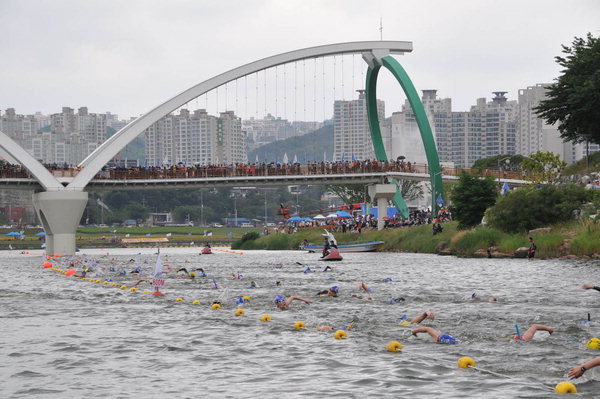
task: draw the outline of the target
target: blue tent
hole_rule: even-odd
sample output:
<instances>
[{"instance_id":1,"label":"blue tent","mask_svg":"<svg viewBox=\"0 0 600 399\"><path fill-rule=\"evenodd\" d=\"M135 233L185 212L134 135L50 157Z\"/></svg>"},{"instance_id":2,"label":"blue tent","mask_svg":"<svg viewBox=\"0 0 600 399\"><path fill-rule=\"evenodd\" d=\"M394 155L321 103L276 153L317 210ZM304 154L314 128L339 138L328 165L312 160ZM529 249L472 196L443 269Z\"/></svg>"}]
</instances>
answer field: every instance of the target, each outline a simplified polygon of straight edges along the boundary
<instances>
[{"instance_id":1,"label":"blue tent","mask_svg":"<svg viewBox=\"0 0 600 399\"><path fill-rule=\"evenodd\" d=\"M337 211L336 213L338 217L345 218L349 218L353 216L348 212L343 210L341 211Z\"/></svg>"},{"instance_id":2,"label":"blue tent","mask_svg":"<svg viewBox=\"0 0 600 399\"><path fill-rule=\"evenodd\" d=\"M38 237L42 236L44 236L47 234L44 232L38 232L38 233L34 235Z\"/></svg>"},{"instance_id":3,"label":"blue tent","mask_svg":"<svg viewBox=\"0 0 600 399\"><path fill-rule=\"evenodd\" d=\"M398 211L396 207L388 207L387 210L387 217L389 218L393 218L397 213L398 215ZM371 207L369 213L370 214L374 216L376 219L378 216L378 207ZM366 206L367 205L363 204L361 206L361 210L363 214L363 215L367 215L366 210Z\"/></svg>"},{"instance_id":4,"label":"blue tent","mask_svg":"<svg viewBox=\"0 0 600 399\"><path fill-rule=\"evenodd\" d=\"M292 217L288 219L287 218L287 222L299 222L303 221L303 218L302 218L298 216L294 216Z\"/></svg>"},{"instance_id":5,"label":"blue tent","mask_svg":"<svg viewBox=\"0 0 600 399\"><path fill-rule=\"evenodd\" d=\"M313 219L309 217L305 217L301 219L304 221L308 221L309 222L313 221Z\"/></svg>"},{"instance_id":6,"label":"blue tent","mask_svg":"<svg viewBox=\"0 0 600 399\"><path fill-rule=\"evenodd\" d=\"M22 234L18 232L10 232L6 234L4 235L6 236L21 236Z\"/></svg>"}]
</instances>

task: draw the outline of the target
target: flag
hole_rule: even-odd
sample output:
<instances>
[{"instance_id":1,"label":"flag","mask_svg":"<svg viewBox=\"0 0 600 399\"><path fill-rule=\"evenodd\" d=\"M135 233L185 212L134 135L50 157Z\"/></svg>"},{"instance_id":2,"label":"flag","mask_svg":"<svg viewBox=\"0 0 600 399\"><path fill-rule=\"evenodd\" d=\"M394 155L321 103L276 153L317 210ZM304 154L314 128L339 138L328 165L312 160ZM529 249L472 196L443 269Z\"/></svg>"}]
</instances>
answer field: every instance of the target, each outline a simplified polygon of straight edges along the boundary
<instances>
[{"instance_id":1,"label":"flag","mask_svg":"<svg viewBox=\"0 0 600 399\"><path fill-rule=\"evenodd\" d=\"M158 287L160 287L164 286L164 281L163 277L162 264L160 257L160 251L157 256L157 258L154 272L153 277L152 285L158 290Z\"/></svg>"},{"instance_id":2,"label":"flag","mask_svg":"<svg viewBox=\"0 0 600 399\"><path fill-rule=\"evenodd\" d=\"M257 164L259 163L258 154L256 154L255 161L256 165Z\"/></svg>"},{"instance_id":3,"label":"flag","mask_svg":"<svg viewBox=\"0 0 600 399\"><path fill-rule=\"evenodd\" d=\"M345 153L342 153L341 162L344 162L345 157Z\"/></svg>"},{"instance_id":4,"label":"flag","mask_svg":"<svg viewBox=\"0 0 600 399\"><path fill-rule=\"evenodd\" d=\"M288 157L287 152L285 152L283 158L283 164L288 164L289 162L289 161Z\"/></svg>"},{"instance_id":5,"label":"flag","mask_svg":"<svg viewBox=\"0 0 600 399\"><path fill-rule=\"evenodd\" d=\"M149 169L148 159L146 157L145 164L145 168L146 170Z\"/></svg>"},{"instance_id":6,"label":"flag","mask_svg":"<svg viewBox=\"0 0 600 399\"><path fill-rule=\"evenodd\" d=\"M505 195L509 190L509 187L507 183L505 182L501 189L500 193L501 195Z\"/></svg>"},{"instance_id":7,"label":"flag","mask_svg":"<svg viewBox=\"0 0 600 399\"><path fill-rule=\"evenodd\" d=\"M324 151L323 156L323 162L327 162L326 151Z\"/></svg>"},{"instance_id":8,"label":"flag","mask_svg":"<svg viewBox=\"0 0 600 399\"><path fill-rule=\"evenodd\" d=\"M444 201L442 197L442 193L441 195L440 193L436 201L436 202L439 207L442 207L444 205Z\"/></svg>"},{"instance_id":9,"label":"flag","mask_svg":"<svg viewBox=\"0 0 600 399\"><path fill-rule=\"evenodd\" d=\"M352 159L351 157L352 162L355 162L356 160L355 156L356 155L352 154Z\"/></svg>"},{"instance_id":10,"label":"flag","mask_svg":"<svg viewBox=\"0 0 600 399\"><path fill-rule=\"evenodd\" d=\"M293 164L297 164L298 163L297 156L295 153L293 160Z\"/></svg>"}]
</instances>

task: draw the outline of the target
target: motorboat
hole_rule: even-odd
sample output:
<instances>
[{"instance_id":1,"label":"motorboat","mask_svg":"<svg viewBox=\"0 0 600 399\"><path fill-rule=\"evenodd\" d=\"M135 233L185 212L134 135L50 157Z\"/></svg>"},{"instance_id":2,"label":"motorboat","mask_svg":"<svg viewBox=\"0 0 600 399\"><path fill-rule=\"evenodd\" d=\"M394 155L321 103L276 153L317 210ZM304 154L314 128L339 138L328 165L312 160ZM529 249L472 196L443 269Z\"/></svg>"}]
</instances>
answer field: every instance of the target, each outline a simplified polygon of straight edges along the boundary
<instances>
[{"instance_id":1,"label":"motorboat","mask_svg":"<svg viewBox=\"0 0 600 399\"><path fill-rule=\"evenodd\" d=\"M375 252L386 242L382 241L374 241L370 242L366 242L350 244L337 244L337 250L342 253L361 252ZM322 246L315 245L314 242L299 246L301 250L306 250L310 252L315 252L322 249Z\"/></svg>"}]
</instances>

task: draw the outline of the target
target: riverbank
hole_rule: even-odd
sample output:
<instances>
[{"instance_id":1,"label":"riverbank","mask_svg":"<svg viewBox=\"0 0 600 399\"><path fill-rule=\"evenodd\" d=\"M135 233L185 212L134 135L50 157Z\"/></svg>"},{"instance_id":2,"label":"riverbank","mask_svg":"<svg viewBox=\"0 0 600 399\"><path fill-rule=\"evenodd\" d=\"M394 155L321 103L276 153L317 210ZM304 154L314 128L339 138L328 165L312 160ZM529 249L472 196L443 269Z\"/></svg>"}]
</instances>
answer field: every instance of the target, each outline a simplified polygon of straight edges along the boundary
<instances>
[{"instance_id":1,"label":"riverbank","mask_svg":"<svg viewBox=\"0 0 600 399\"><path fill-rule=\"evenodd\" d=\"M484 226L480 226L470 230L457 230L457 221L443 224L444 229L442 233L433 235L431 225L427 225L378 231L364 231L360 234L354 233L334 233L339 244L345 244L372 241L385 241L380 250L384 252L402 252L425 253L466 257L493 257L500 258L525 257L526 249L529 245L528 237L532 236L537 245L536 257L545 259L556 258L600 258L600 224L591 222L575 222L538 229L526 234L509 234ZM266 236L247 236L233 243L232 248L246 250L256 249L277 250L297 249L304 239L320 245L323 239L321 230L311 230L290 234L273 234Z\"/></svg>"}]
</instances>

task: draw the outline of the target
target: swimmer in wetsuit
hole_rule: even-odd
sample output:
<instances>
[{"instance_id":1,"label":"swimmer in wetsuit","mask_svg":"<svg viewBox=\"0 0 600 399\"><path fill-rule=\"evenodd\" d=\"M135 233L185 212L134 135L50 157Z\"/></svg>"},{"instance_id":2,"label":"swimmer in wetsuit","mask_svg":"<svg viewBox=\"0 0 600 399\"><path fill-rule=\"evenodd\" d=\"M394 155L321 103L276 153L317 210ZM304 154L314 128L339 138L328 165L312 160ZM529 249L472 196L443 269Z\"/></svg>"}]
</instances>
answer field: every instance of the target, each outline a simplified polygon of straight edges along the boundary
<instances>
[{"instance_id":1,"label":"swimmer in wetsuit","mask_svg":"<svg viewBox=\"0 0 600 399\"><path fill-rule=\"evenodd\" d=\"M581 287L584 289L592 289L596 290L600 292L600 287L598 286L588 285L590 284L585 284Z\"/></svg>"},{"instance_id":2,"label":"swimmer in wetsuit","mask_svg":"<svg viewBox=\"0 0 600 399\"><path fill-rule=\"evenodd\" d=\"M525 333L520 336L521 337L516 336L515 339L519 340L519 337L521 341L525 342L529 341L533 339L537 331L546 331L550 334L554 333L554 328L543 325L537 324L533 324L527 329Z\"/></svg>"},{"instance_id":3,"label":"swimmer in wetsuit","mask_svg":"<svg viewBox=\"0 0 600 399\"><path fill-rule=\"evenodd\" d=\"M580 366L574 367L569 370L568 375L571 379L573 379L581 377L584 373L587 370L595 367L600 366L600 357L597 357L585 363Z\"/></svg>"},{"instance_id":4,"label":"swimmer in wetsuit","mask_svg":"<svg viewBox=\"0 0 600 399\"><path fill-rule=\"evenodd\" d=\"M325 290L318 293L317 292L317 296L323 296L327 295L328 296L336 297L338 296L339 288L338 286L333 286Z\"/></svg>"},{"instance_id":5,"label":"swimmer in wetsuit","mask_svg":"<svg viewBox=\"0 0 600 399\"><path fill-rule=\"evenodd\" d=\"M293 301L298 300L308 304L312 303L312 300L305 298L297 296L292 296L286 299L286 298L280 295L277 295L274 300L275 305L280 309L284 310L289 308L289 307Z\"/></svg>"},{"instance_id":6,"label":"swimmer in wetsuit","mask_svg":"<svg viewBox=\"0 0 600 399\"><path fill-rule=\"evenodd\" d=\"M458 342L455 338L447 334L443 334L443 333L430 327L419 327L412 330L412 335L417 336L418 333L428 333L434 340L434 342L445 344L457 344Z\"/></svg>"}]
</instances>

